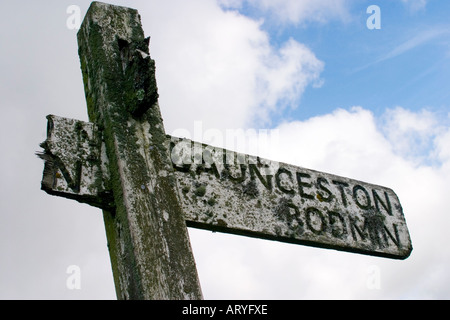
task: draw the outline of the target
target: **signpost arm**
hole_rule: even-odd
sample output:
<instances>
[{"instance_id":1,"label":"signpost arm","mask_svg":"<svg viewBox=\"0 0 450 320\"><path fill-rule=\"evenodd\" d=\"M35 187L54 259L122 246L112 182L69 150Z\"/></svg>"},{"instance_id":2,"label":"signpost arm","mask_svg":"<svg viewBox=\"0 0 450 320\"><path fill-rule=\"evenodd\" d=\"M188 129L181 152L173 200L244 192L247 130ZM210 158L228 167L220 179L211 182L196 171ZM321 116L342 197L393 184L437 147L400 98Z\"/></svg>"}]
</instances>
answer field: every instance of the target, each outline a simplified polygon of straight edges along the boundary
<instances>
[{"instance_id":1,"label":"signpost arm","mask_svg":"<svg viewBox=\"0 0 450 320\"><path fill-rule=\"evenodd\" d=\"M201 299L202 295L184 217L176 189L176 182L166 144L166 137L157 99L154 62L150 57L147 40L144 36L138 11L93 1L78 34L79 52L90 121L97 125L101 133L109 162L110 182L114 198L114 208L104 211L104 219L118 299Z\"/></svg>"}]
</instances>

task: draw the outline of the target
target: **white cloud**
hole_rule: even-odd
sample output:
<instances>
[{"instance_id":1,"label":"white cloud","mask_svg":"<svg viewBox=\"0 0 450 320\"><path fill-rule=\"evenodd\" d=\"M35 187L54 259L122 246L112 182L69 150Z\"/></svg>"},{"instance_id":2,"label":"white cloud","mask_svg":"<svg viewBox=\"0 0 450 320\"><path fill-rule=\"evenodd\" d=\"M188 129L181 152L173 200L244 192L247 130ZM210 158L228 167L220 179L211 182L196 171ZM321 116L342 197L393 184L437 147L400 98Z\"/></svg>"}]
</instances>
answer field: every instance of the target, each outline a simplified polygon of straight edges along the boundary
<instances>
[{"instance_id":1,"label":"white cloud","mask_svg":"<svg viewBox=\"0 0 450 320\"><path fill-rule=\"evenodd\" d=\"M431 160L424 158L434 156L428 152L433 148L433 140L440 129L438 125L438 120L434 114L424 109L419 112L415 112L399 107L386 111L382 122L383 130L392 143L393 149L406 158L414 159L418 161Z\"/></svg>"},{"instance_id":2,"label":"white cloud","mask_svg":"<svg viewBox=\"0 0 450 320\"><path fill-rule=\"evenodd\" d=\"M450 161L450 128L447 128L445 132L442 134L436 137L435 141L436 145L436 155L441 162L444 163L449 163Z\"/></svg>"},{"instance_id":3,"label":"white cloud","mask_svg":"<svg viewBox=\"0 0 450 320\"><path fill-rule=\"evenodd\" d=\"M337 110L332 113L302 121L289 122L278 126L280 142L271 148L270 158L390 187L398 194L409 228L414 249L410 257L404 261L399 261L278 243L203 232L191 229L191 237L204 291L207 298L296 299L312 298L327 299L355 299L450 298L448 286L450 278L445 272L450 264L450 253L441 246L450 240L447 230L450 220L446 213L450 210L447 192L450 187L449 130L435 130L436 125L443 124L434 114L422 111L414 112L403 109L388 110L383 118L388 118L391 128L397 127L402 133L417 129L423 136L433 136L437 142L436 147L443 162L434 166L426 165L395 151L399 136L395 134L386 134L379 126L379 120L371 112L359 106L348 110ZM380 289L374 289L367 285L374 265L379 271ZM214 267L226 262L233 258L233 265L216 272ZM404 147L414 148L417 140L408 138L403 141ZM215 249L214 259L209 259L211 247ZM432 146L428 152L435 152Z\"/></svg>"},{"instance_id":4,"label":"white cloud","mask_svg":"<svg viewBox=\"0 0 450 320\"><path fill-rule=\"evenodd\" d=\"M398 57L411 51L422 46L429 45L441 45L441 42L433 42L433 40L438 39L447 38L450 32L447 27L433 26L428 28L417 31L406 40L401 39L393 48L389 48L386 53L377 58L376 60L356 69L355 71L361 71L376 64Z\"/></svg>"},{"instance_id":5,"label":"white cloud","mask_svg":"<svg viewBox=\"0 0 450 320\"><path fill-rule=\"evenodd\" d=\"M402 2L403 3L408 6L411 11L415 12L420 10L425 9L425 8L427 4L428 0L401 0Z\"/></svg>"},{"instance_id":6,"label":"white cloud","mask_svg":"<svg viewBox=\"0 0 450 320\"><path fill-rule=\"evenodd\" d=\"M436 28L431 28L422 31L415 35L410 39L401 43L384 56L380 58L377 62L379 62L393 58L405 53L432 40L436 38L449 33L449 32L446 28L434 27Z\"/></svg>"},{"instance_id":7,"label":"white cloud","mask_svg":"<svg viewBox=\"0 0 450 320\"><path fill-rule=\"evenodd\" d=\"M281 24L290 23L297 24L307 22L317 22L324 23L333 20L347 21L350 17L348 10L348 0L338 0L334 1L324 0L248 0L244 1L232 0L220 0L219 3L226 7L233 8L240 8L243 2L247 2L248 4L267 15L273 15Z\"/></svg>"},{"instance_id":8,"label":"white cloud","mask_svg":"<svg viewBox=\"0 0 450 320\"><path fill-rule=\"evenodd\" d=\"M311 51L305 46L291 39L276 53L269 54L265 58L265 68L256 69L258 76L257 92L255 92L255 96L258 100L257 106L264 107L258 109L259 117L267 121L269 115L269 111L281 110L283 106L290 106L294 108L298 105L298 101L306 87L311 83L315 87L320 86L320 74L324 66L323 62L319 61ZM262 115L261 110L264 112Z\"/></svg>"},{"instance_id":9,"label":"white cloud","mask_svg":"<svg viewBox=\"0 0 450 320\"><path fill-rule=\"evenodd\" d=\"M142 10L144 25L152 36L151 53L157 62L157 76L160 95L160 103L166 120L166 125L169 132L181 127L190 129L195 120L202 120L205 127L222 129L245 127L254 122L265 123L269 122L269 115L282 105L296 105L306 87L311 84L317 85L323 65L307 47L291 39L277 49L271 45L268 36L261 28L261 23L232 11L224 11L212 1L198 0L194 1L173 1L148 7L148 11Z\"/></svg>"}]
</instances>

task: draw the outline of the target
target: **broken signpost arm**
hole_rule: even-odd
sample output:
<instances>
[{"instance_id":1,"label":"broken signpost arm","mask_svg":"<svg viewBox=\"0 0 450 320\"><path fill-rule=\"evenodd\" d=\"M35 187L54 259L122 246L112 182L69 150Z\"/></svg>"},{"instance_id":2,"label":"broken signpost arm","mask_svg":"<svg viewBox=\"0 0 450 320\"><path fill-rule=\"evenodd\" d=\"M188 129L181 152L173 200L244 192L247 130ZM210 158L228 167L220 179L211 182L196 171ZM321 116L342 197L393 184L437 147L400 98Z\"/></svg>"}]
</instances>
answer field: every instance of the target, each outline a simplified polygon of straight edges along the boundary
<instances>
[{"instance_id":1,"label":"broken signpost arm","mask_svg":"<svg viewBox=\"0 0 450 320\"><path fill-rule=\"evenodd\" d=\"M109 170L106 166L107 160L104 154L105 150L97 126L92 123L50 115L47 118L47 138L41 145L45 152L36 154L46 162L41 185L41 189L50 194L71 199L104 209L114 207L114 201L109 186Z\"/></svg>"}]
</instances>

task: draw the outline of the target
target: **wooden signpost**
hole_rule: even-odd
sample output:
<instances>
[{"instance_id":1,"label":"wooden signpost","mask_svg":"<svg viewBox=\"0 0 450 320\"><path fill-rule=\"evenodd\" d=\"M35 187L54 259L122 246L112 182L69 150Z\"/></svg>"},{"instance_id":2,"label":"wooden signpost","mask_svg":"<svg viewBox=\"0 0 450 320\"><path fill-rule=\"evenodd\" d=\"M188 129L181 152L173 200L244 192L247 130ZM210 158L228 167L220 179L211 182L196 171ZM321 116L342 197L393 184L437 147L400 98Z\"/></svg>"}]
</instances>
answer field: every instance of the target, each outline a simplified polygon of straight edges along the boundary
<instances>
[{"instance_id":1,"label":"wooden signpost","mask_svg":"<svg viewBox=\"0 0 450 320\"><path fill-rule=\"evenodd\" d=\"M78 34L79 50L90 123L49 115L48 119L47 140L41 144L45 152L38 155L45 160L42 189L50 194L73 199L103 209L106 232L118 299L201 299L202 295L186 226L254 237L405 260L411 254L412 246L406 223L398 197L391 189L367 183L230 151L166 135L158 104L158 96L155 78L155 66L148 49L149 41L144 36L139 15L136 10L93 1Z\"/></svg>"}]
</instances>

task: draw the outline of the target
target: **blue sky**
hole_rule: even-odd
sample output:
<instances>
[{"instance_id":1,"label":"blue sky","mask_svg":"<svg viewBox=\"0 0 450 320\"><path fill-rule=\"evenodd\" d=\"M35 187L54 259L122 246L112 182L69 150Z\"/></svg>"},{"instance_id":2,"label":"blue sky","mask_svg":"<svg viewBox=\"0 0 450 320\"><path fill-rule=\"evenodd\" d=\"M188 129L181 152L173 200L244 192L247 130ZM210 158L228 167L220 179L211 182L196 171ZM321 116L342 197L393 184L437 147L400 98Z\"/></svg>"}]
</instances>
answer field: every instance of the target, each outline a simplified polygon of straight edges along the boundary
<instances>
[{"instance_id":1,"label":"blue sky","mask_svg":"<svg viewBox=\"0 0 450 320\"><path fill-rule=\"evenodd\" d=\"M371 110L379 117L387 107L403 106L412 110L419 110L425 107L434 111L448 110L450 94L448 83L450 79L450 29L448 18L450 3L443 1L429 1L422 6L400 1L350 1L347 9L348 17L333 17L328 21L285 21L281 16L245 3L238 11L255 19L264 19L262 29L270 34L271 43L276 47L290 38L305 44L314 52L317 58L326 64L321 76L323 84L320 88L308 89L301 98L300 106L280 116L302 119L327 113L337 108L345 108L358 105ZM381 16L381 29L368 30L366 22L372 14L367 14L366 9L373 4L379 5Z\"/></svg>"},{"instance_id":2,"label":"blue sky","mask_svg":"<svg viewBox=\"0 0 450 320\"><path fill-rule=\"evenodd\" d=\"M155 62L160 104L166 132L221 146L226 144L223 138L229 130L272 129L278 140L257 153L263 157L389 187L396 192L402 205L414 248L408 260L399 261L191 229L189 233L204 295L208 299L450 299L450 252L446 245L450 241L448 192L450 186L450 26L448 20L449 0L407 0L373 1L351 0L154 0L110 0L114 4L139 9L146 35L151 36L150 53ZM69 5L79 6L81 20L92 2L88 0L69 0L39 2L22 0L0 3L0 43L7 44L0 47L0 88L2 119L0 147L5 151L0 160L1 189L0 196L0 299L115 299L115 294L101 210L69 200L49 196L40 190L43 164L34 154L46 137L46 118L48 114L88 121L75 30L67 27ZM381 30L369 30L366 26L369 5L378 5L381 11ZM81 290L72 290L66 286L68 267L76 265L81 271ZM256 146L263 137L255 137L245 140ZM380 286L371 286L375 269Z\"/></svg>"}]
</instances>

